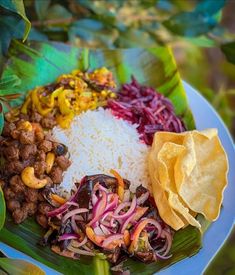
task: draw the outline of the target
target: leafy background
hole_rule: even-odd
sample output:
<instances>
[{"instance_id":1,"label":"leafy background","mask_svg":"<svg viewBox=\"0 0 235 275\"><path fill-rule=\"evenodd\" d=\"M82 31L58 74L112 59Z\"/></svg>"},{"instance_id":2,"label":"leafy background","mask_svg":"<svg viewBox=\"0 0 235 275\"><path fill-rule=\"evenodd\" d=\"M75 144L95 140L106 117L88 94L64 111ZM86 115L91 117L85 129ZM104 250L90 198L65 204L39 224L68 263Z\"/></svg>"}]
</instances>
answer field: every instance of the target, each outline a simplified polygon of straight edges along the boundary
<instances>
[{"instance_id":1,"label":"leafy background","mask_svg":"<svg viewBox=\"0 0 235 275\"><path fill-rule=\"evenodd\" d=\"M235 24L234 16L235 12L235 0L115 0L23 0L0 0L0 71L1 73L7 58L8 49L12 39L19 39L30 43L30 40L47 41L62 41L79 47L100 48L114 48L147 47L159 44L169 44L173 49L179 70L183 78L200 91L212 104L221 115L231 132L235 137ZM235 274L235 253L235 231L208 270L207 274ZM20 79L12 79L5 83L0 83L0 112L4 102L7 98L6 90Z\"/></svg>"}]
</instances>

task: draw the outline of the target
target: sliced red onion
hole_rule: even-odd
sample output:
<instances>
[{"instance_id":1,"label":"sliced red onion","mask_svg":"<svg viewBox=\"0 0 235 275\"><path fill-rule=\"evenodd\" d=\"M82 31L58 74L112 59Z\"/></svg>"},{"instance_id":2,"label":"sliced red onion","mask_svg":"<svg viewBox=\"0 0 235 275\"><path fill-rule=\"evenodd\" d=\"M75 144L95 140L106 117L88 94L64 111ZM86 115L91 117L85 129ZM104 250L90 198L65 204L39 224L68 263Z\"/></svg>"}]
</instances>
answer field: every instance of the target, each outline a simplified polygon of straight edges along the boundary
<instances>
[{"instance_id":1,"label":"sliced red onion","mask_svg":"<svg viewBox=\"0 0 235 275\"><path fill-rule=\"evenodd\" d=\"M111 195L112 195L112 201L107 204L105 211L113 210L117 207L118 203L118 200L119 198L117 194L112 194L108 194L108 199L110 196Z\"/></svg>"},{"instance_id":2,"label":"sliced red onion","mask_svg":"<svg viewBox=\"0 0 235 275\"><path fill-rule=\"evenodd\" d=\"M113 211L109 211L105 212L102 216L101 221L102 223L106 218L107 217L112 215L113 213Z\"/></svg>"},{"instance_id":3,"label":"sliced red onion","mask_svg":"<svg viewBox=\"0 0 235 275\"><path fill-rule=\"evenodd\" d=\"M84 247L83 248L87 251L93 252L92 251L91 247L90 249L86 244L82 246Z\"/></svg>"},{"instance_id":4,"label":"sliced red onion","mask_svg":"<svg viewBox=\"0 0 235 275\"><path fill-rule=\"evenodd\" d=\"M75 248L74 247L70 245L70 246L67 247L67 249L73 252L81 255L94 256L95 256L95 253L84 250L83 249Z\"/></svg>"},{"instance_id":5,"label":"sliced red onion","mask_svg":"<svg viewBox=\"0 0 235 275\"><path fill-rule=\"evenodd\" d=\"M71 205L79 207L78 206L78 205L75 201L76 198L79 192L79 189L81 188L78 188L75 194L71 196L69 200L58 208L55 209L47 213L48 218L49 217L53 217L63 213L68 209Z\"/></svg>"},{"instance_id":6,"label":"sliced red onion","mask_svg":"<svg viewBox=\"0 0 235 275\"><path fill-rule=\"evenodd\" d=\"M54 209L56 210L49 211L47 214L48 217L53 217L63 213L68 209L70 205L67 204L69 203L66 203L60 206L61 207Z\"/></svg>"},{"instance_id":7,"label":"sliced red onion","mask_svg":"<svg viewBox=\"0 0 235 275\"><path fill-rule=\"evenodd\" d=\"M90 211L86 208L78 208L80 209L75 209L71 211L70 211L67 213L66 214L63 218L62 221L64 222L69 218L77 214L79 214L88 212Z\"/></svg>"},{"instance_id":8,"label":"sliced red onion","mask_svg":"<svg viewBox=\"0 0 235 275\"><path fill-rule=\"evenodd\" d=\"M141 223L145 220L148 220L148 224L150 224L154 225L157 229L157 234L156 239L160 237L162 232L162 228L159 222L151 218L143 218L135 225L131 235L131 240L133 240L134 235L137 228L140 224ZM146 225L147 227L147 224Z\"/></svg>"},{"instance_id":9,"label":"sliced red onion","mask_svg":"<svg viewBox=\"0 0 235 275\"><path fill-rule=\"evenodd\" d=\"M123 202L119 204L119 205L114 212L114 215L118 215L119 212L123 209L131 205L131 202Z\"/></svg>"},{"instance_id":10,"label":"sliced red onion","mask_svg":"<svg viewBox=\"0 0 235 275\"><path fill-rule=\"evenodd\" d=\"M58 241L70 240L74 239L78 239L81 237L77 234L65 234L61 235L58 239Z\"/></svg>"},{"instance_id":11,"label":"sliced red onion","mask_svg":"<svg viewBox=\"0 0 235 275\"><path fill-rule=\"evenodd\" d=\"M104 236L105 234L104 233L99 226L97 226L93 228L95 234L100 236Z\"/></svg>"},{"instance_id":12,"label":"sliced red onion","mask_svg":"<svg viewBox=\"0 0 235 275\"><path fill-rule=\"evenodd\" d=\"M97 221L98 221L104 212L107 205L107 193L103 191L101 191L102 195L102 196L98 201L94 207L93 210L93 217L91 221L90 221L88 225L92 225Z\"/></svg>"},{"instance_id":13,"label":"sliced red onion","mask_svg":"<svg viewBox=\"0 0 235 275\"><path fill-rule=\"evenodd\" d=\"M110 223L110 227L112 228L116 227L117 221L116 222L114 218L111 218Z\"/></svg>"},{"instance_id":14,"label":"sliced red onion","mask_svg":"<svg viewBox=\"0 0 235 275\"><path fill-rule=\"evenodd\" d=\"M119 215L115 215L114 213L113 218L117 219L121 219L128 218L131 214L132 216L132 214L136 208L137 203L136 196L134 196L129 209L126 213Z\"/></svg>"},{"instance_id":15,"label":"sliced red onion","mask_svg":"<svg viewBox=\"0 0 235 275\"><path fill-rule=\"evenodd\" d=\"M110 235L111 233L111 232L107 227L102 224L100 224L100 228L104 234L105 235Z\"/></svg>"},{"instance_id":16,"label":"sliced red onion","mask_svg":"<svg viewBox=\"0 0 235 275\"><path fill-rule=\"evenodd\" d=\"M110 222L106 221L101 221L101 224L107 227L110 227Z\"/></svg>"},{"instance_id":17,"label":"sliced red onion","mask_svg":"<svg viewBox=\"0 0 235 275\"><path fill-rule=\"evenodd\" d=\"M74 232L78 233L79 231L79 229L77 225L75 220L75 216L72 216L71 221L71 226Z\"/></svg>"},{"instance_id":18,"label":"sliced red onion","mask_svg":"<svg viewBox=\"0 0 235 275\"><path fill-rule=\"evenodd\" d=\"M105 191L103 192L109 193L109 190L100 184L99 184L98 189L101 191Z\"/></svg>"},{"instance_id":19,"label":"sliced red onion","mask_svg":"<svg viewBox=\"0 0 235 275\"><path fill-rule=\"evenodd\" d=\"M92 193L92 197L91 195L92 199L92 205L95 205L97 203L98 199L98 198L95 193Z\"/></svg>"},{"instance_id":20,"label":"sliced red onion","mask_svg":"<svg viewBox=\"0 0 235 275\"><path fill-rule=\"evenodd\" d=\"M72 216L74 217L74 220L80 221L84 221L84 218L83 217L79 215Z\"/></svg>"},{"instance_id":21,"label":"sliced red onion","mask_svg":"<svg viewBox=\"0 0 235 275\"><path fill-rule=\"evenodd\" d=\"M166 241L163 247L159 249L155 249L155 252L159 254L167 249L168 244L167 241ZM154 237L154 239L155 239L155 238Z\"/></svg>"},{"instance_id":22,"label":"sliced red onion","mask_svg":"<svg viewBox=\"0 0 235 275\"><path fill-rule=\"evenodd\" d=\"M62 214L58 214L58 215L55 216L60 220L62 219ZM64 212L65 212L65 211L64 210Z\"/></svg>"},{"instance_id":23,"label":"sliced red onion","mask_svg":"<svg viewBox=\"0 0 235 275\"><path fill-rule=\"evenodd\" d=\"M166 260L167 259L171 258L172 256L173 255L166 256L160 255L162 254L155 253L158 258Z\"/></svg>"},{"instance_id":24,"label":"sliced red onion","mask_svg":"<svg viewBox=\"0 0 235 275\"><path fill-rule=\"evenodd\" d=\"M103 242L102 245L102 247L107 248L109 244L110 244L115 241L122 239L123 241L123 234L115 234L111 236L106 238Z\"/></svg>"},{"instance_id":25,"label":"sliced red onion","mask_svg":"<svg viewBox=\"0 0 235 275\"><path fill-rule=\"evenodd\" d=\"M78 248L81 247L86 244L88 240L86 236L84 238L80 243L77 241L76 242L72 240L71 243L71 244L74 248Z\"/></svg>"},{"instance_id":26,"label":"sliced red onion","mask_svg":"<svg viewBox=\"0 0 235 275\"><path fill-rule=\"evenodd\" d=\"M165 251L162 255L163 256L167 255L169 252L171 248L172 242L172 235L168 232L164 230L163 230L161 234L161 238L162 237L166 239L167 247Z\"/></svg>"},{"instance_id":27,"label":"sliced red onion","mask_svg":"<svg viewBox=\"0 0 235 275\"><path fill-rule=\"evenodd\" d=\"M130 200L130 190L126 190L124 191L123 202L129 202Z\"/></svg>"},{"instance_id":28,"label":"sliced red onion","mask_svg":"<svg viewBox=\"0 0 235 275\"><path fill-rule=\"evenodd\" d=\"M149 195L149 192L147 192L143 193L138 199L137 197L137 205L145 204L143 203L148 199Z\"/></svg>"},{"instance_id":29,"label":"sliced red onion","mask_svg":"<svg viewBox=\"0 0 235 275\"><path fill-rule=\"evenodd\" d=\"M70 206L72 205L73 206L79 207L78 203L77 203L73 201L70 202L70 201L66 203Z\"/></svg>"},{"instance_id":30,"label":"sliced red onion","mask_svg":"<svg viewBox=\"0 0 235 275\"><path fill-rule=\"evenodd\" d=\"M135 214L134 212L131 216L130 214L130 217L126 219L124 223L122 224L121 229L122 230L120 230L122 234L123 234L128 225L134 217L135 215Z\"/></svg>"}]
</instances>

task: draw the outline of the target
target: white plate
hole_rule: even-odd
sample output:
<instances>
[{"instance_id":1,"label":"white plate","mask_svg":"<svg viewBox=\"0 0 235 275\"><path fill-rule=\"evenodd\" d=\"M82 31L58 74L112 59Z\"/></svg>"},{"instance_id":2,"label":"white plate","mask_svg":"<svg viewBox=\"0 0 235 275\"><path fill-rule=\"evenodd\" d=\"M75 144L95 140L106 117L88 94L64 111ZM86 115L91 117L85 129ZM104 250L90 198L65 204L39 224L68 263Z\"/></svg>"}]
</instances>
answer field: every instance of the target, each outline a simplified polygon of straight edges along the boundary
<instances>
[{"instance_id":1,"label":"white plate","mask_svg":"<svg viewBox=\"0 0 235 275\"><path fill-rule=\"evenodd\" d=\"M235 214L235 205L234 201L235 195L235 183L234 185L235 175L235 153L233 141L226 127L219 116L209 103L194 89L184 81L184 85L188 96L189 103L195 118L197 129L201 130L207 128L217 128L219 133L220 138L228 156L230 167L228 178L229 183L224 193L224 198L223 205L219 219L214 223L213 223L205 234L203 240L203 247L197 255L179 262L160 272L161 275L173 275L177 274L184 275L197 275L202 273L208 265L222 245L228 236L233 226ZM60 274L27 256L22 253L17 251L2 243L0 243L0 248L7 256L20 259L25 259L34 263L41 267L45 271L47 275L53 274Z\"/></svg>"}]
</instances>

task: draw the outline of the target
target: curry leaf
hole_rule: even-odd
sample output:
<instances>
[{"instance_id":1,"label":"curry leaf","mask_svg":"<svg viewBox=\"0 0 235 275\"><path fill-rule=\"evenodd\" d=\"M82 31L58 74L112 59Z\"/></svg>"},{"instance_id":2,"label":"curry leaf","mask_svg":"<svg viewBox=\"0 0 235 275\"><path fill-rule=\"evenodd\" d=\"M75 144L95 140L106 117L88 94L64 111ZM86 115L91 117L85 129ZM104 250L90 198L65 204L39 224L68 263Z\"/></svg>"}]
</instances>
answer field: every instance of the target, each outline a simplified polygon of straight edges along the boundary
<instances>
[{"instance_id":1,"label":"curry leaf","mask_svg":"<svg viewBox=\"0 0 235 275\"><path fill-rule=\"evenodd\" d=\"M28 275L26 274L35 275L45 275L45 272L38 267L33 264L23 260L14 259L6 258L0 258L0 268L1 268L9 274L14 275Z\"/></svg>"},{"instance_id":2,"label":"curry leaf","mask_svg":"<svg viewBox=\"0 0 235 275\"><path fill-rule=\"evenodd\" d=\"M230 42L222 45L221 48L222 51L225 55L228 61L234 64L235 64L235 40L234 42Z\"/></svg>"}]
</instances>

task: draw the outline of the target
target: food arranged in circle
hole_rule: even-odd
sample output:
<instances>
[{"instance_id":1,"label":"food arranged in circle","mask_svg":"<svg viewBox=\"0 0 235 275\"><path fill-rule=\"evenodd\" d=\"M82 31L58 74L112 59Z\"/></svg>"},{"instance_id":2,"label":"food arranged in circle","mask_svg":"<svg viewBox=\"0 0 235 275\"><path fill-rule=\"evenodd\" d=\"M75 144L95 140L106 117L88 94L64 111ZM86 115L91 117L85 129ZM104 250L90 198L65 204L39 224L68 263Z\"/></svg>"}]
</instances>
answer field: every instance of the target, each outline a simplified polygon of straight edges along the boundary
<instances>
[{"instance_id":1,"label":"food arranged in circle","mask_svg":"<svg viewBox=\"0 0 235 275\"><path fill-rule=\"evenodd\" d=\"M164 261L172 257L171 250L175 232L190 225L202 230L199 215L211 223L218 218L223 198L223 192L227 183L228 161L216 129L209 129L188 131L182 119L176 115L171 101L151 87L142 85L133 76L130 83L117 87L111 71L103 67L90 72L76 70L68 74L62 75L52 84L36 88L29 92L22 106L13 109L5 115L5 125L0 139L1 169L1 187L4 193L7 208L15 224L20 224L30 217L34 217L39 225L45 229L45 235L41 236L40 245L50 247L52 251L66 257L79 260L81 256L94 256L100 253L109 261L113 270L122 271L121 264L129 257L145 263Z\"/></svg>"}]
</instances>

